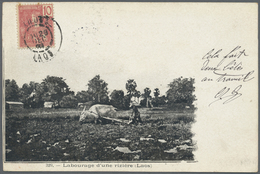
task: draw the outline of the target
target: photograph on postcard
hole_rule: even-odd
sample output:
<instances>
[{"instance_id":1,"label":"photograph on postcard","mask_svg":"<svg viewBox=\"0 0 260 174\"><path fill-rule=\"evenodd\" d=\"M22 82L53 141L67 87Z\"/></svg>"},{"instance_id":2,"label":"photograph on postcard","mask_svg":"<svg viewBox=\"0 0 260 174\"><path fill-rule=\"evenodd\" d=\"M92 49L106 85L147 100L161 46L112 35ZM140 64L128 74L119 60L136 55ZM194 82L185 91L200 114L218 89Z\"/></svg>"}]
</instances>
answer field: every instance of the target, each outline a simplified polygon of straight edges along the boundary
<instances>
[{"instance_id":1,"label":"photograph on postcard","mask_svg":"<svg viewBox=\"0 0 260 174\"><path fill-rule=\"evenodd\" d=\"M251 171L257 170L258 90L258 75L257 4L219 3L100 3L89 2L82 3L50 2L46 3L4 3L3 8L3 99L3 162L5 171L58 171L62 170L97 171ZM239 10L239 14L233 13ZM222 168L223 163L227 166Z\"/></svg>"}]
</instances>

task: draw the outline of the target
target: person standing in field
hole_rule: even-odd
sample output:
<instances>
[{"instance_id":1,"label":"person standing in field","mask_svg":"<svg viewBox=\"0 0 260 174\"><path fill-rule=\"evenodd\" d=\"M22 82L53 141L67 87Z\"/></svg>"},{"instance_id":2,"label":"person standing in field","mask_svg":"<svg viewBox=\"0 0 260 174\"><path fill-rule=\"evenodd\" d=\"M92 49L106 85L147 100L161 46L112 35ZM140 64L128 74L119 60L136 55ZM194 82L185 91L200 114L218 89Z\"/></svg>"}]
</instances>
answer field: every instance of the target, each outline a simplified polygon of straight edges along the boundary
<instances>
[{"instance_id":1,"label":"person standing in field","mask_svg":"<svg viewBox=\"0 0 260 174\"><path fill-rule=\"evenodd\" d=\"M131 115L129 119L129 123L128 124L134 123L138 123L138 122L142 123L141 117L140 116L140 112L138 110L137 106L133 105L133 110Z\"/></svg>"}]
</instances>

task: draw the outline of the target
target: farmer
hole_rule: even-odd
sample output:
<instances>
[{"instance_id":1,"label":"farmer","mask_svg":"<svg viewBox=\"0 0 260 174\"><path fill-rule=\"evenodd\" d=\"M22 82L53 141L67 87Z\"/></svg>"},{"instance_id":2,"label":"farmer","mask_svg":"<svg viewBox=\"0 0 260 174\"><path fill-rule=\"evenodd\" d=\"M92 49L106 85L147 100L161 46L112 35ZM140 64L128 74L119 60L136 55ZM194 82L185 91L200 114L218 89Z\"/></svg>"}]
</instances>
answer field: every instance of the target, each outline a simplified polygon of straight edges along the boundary
<instances>
[{"instance_id":1,"label":"farmer","mask_svg":"<svg viewBox=\"0 0 260 174\"><path fill-rule=\"evenodd\" d=\"M142 123L141 117L140 116L140 112L138 110L137 106L133 105L133 111L129 119L128 125L129 124L134 123L138 123L138 122Z\"/></svg>"}]
</instances>

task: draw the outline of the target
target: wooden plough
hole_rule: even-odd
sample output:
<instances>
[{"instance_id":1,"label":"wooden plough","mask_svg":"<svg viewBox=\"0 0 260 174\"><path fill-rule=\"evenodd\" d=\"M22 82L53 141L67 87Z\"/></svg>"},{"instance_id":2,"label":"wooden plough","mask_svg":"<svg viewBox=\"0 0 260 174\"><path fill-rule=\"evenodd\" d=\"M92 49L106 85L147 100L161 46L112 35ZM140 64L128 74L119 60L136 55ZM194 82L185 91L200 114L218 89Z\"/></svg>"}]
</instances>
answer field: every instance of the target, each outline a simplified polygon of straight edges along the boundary
<instances>
[{"instance_id":1,"label":"wooden plough","mask_svg":"<svg viewBox=\"0 0 260 174\"><path fill-rule=\"evenodd\" d=\"M119 119L107 117L100 117L107 120L114 121L122 123L125 123L126 120Z\"/></svg>"}]
</instances>

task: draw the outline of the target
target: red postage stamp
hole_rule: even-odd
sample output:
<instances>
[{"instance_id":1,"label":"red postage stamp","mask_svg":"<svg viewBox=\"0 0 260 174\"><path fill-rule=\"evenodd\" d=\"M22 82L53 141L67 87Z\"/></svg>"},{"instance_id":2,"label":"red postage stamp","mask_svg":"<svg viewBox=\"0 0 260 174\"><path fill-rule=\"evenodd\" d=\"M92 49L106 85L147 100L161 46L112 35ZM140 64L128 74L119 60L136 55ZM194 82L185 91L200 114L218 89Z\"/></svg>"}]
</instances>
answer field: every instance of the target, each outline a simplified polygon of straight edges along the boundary
<instances>
[{"instance_id":1,"label":"red postage stamp","mask_svg":"<svg viewBox=\"0 0 260 174\"><path fill-rule=\"evenodd\" d=\"M43 50L47 50L51 47L54 47L54 37L53 14L53 5L51 4L41 4L37 3L39 4L29 5L23 5L19 4L18 7L18 34L19 42L18 40L19 48L28 48L32 50L39 49L45 51Z\"/></svg>"}]
</instances>

